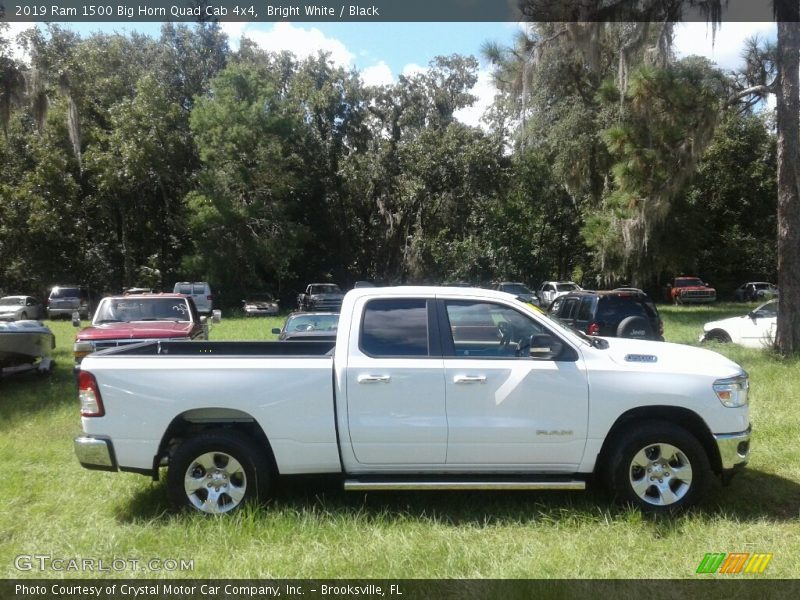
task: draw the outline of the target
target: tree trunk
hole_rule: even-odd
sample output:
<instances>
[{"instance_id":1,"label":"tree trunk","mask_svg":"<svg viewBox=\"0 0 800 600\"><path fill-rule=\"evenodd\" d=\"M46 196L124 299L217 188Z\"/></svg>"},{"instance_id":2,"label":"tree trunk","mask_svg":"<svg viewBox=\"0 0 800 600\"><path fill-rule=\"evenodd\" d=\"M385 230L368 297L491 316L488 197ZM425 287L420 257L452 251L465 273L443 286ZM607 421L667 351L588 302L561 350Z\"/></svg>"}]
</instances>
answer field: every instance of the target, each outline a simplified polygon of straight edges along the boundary
<instances>
[{"instance_id":1,"label":"tree trunk","mask_svg":"<svg viewBox=\"0 0 800 600\"><path fill-rule=\"evenodd\" d=\"M778 69L780 76L780 88L777 95L777 161L778 179L777 228L778 280L780 289L776 344L780 354L788 355L800 352L800 153L800 59L800 24L798 20L797 0L791 2L776 2L778 26Z\"/></svg>"}]
</instances>

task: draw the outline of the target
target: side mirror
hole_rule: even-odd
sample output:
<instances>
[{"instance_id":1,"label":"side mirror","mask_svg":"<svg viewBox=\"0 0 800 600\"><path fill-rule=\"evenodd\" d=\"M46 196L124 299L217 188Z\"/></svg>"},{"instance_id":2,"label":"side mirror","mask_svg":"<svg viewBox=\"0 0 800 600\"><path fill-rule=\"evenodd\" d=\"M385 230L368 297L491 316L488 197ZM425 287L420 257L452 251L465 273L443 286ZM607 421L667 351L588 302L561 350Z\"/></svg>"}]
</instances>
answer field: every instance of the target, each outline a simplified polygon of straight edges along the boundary
<instances>
[{"instance_id":1,"label":"side mirror","mask_svg":"<svg viewBox=\"0 0 800 600\"><path fill-rule=\"evenodd\" d=\"M80 327L81 325L80 314L77 310L72 313L72 325L75 327Z\"/></svg>"},{"instance_id":2,"label":"side mirror","mask_svg":"<svg viewBox=\"0 0 800 600\"><path fill-rule=\"evenodd\" d=\"M281 329L279 328L272 328L271 331L272 334L276 334L276 335L281 333Z\"/></svg>"},{"instance_id":3,"label":"side mirror","mask_svg":"<svg viewBox=\"0 0 800 600\"><path fill-rule=\"evenodd\" d=\"M212 313L211 317L212 323L216 324L220 323L222 318L222 314L221 310L217 309L212 311Z\"/></svg>"},{"instance_id":4,"label":"side mirror","mask_svg":"<svg viewBox=\"0 0 800 600\"><path fill-rule=\"evenodd\" d=\"M529 354L531 358L539 360L551 360L560 355L563 349L563 343L549 334L540 334L531 336L530 343Z\"/></svg>"}]
</instances>

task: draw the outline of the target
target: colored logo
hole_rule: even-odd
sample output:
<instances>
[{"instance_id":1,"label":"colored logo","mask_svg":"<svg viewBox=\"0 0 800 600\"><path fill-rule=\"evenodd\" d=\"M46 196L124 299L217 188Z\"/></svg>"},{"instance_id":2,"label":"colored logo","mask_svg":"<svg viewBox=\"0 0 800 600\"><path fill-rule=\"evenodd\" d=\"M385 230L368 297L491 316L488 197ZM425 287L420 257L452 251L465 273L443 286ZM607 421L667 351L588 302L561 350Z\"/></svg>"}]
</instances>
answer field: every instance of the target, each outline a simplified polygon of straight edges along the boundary
<instances>
[{"instance_id":1,"label":"colored logo","mask_svg":"<svg viewBox=\"0 0 800 600\"><path fill-rule=\"evenodd\" d=\"M766 569L773 555L772 553L706 553L696 571L699 574L707 574L712 573L729 574L752 573L752 574L763 573Z\"/></svg>"}]
</instances>

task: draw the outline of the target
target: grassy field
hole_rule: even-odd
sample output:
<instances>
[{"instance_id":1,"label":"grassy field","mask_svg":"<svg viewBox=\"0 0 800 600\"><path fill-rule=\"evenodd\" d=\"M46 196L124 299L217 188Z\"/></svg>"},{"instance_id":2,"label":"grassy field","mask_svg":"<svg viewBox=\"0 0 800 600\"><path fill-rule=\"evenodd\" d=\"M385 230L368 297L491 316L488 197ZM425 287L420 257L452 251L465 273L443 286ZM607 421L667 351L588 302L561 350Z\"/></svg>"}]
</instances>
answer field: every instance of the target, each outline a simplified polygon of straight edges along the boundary
<instances>
[{"instance_id":1,"label":"grassy field","mask_svg":"<svg viewBox=\"0 0 800 600\"><path fill-rule=\"evenodd\" d=\"M52 377L21 376L0 381L0 455L4 467L2 509L0 513L0 577L86 577L86 572L26 570L26 555L46 555L57 559L88 558L125 568L96 574L105 576L330 578L345 577L394 578L691 578L706 552L771 552L775 556L763 576L796 578L800 554L800 410L800 361L730 346L712 346L744 366L752 377L753 454L749 467L727 487L715 486L706 504L682 516L649 520L638 512L611 504L602 493L486 492L457 493L429 492L346 494L333 482L318 479L285 484L265 507L249 508L231 517L207 518L197 514L172 514L167 504L164 486L139 475L92 472L80 468L72 452L72 438L81 430L71 368L71 343L75 333L68 321L49 323L57 337L56 369ZM721 304L710 307L663 307L667 340L695 344L705 320L745 312L743 305ZM282 319L227 319L213 329L212 339L272 339L268 331ZM193 561L193 570L136 570L131 561L144 565L149 559Z\"/></svg>"}]
</instances>

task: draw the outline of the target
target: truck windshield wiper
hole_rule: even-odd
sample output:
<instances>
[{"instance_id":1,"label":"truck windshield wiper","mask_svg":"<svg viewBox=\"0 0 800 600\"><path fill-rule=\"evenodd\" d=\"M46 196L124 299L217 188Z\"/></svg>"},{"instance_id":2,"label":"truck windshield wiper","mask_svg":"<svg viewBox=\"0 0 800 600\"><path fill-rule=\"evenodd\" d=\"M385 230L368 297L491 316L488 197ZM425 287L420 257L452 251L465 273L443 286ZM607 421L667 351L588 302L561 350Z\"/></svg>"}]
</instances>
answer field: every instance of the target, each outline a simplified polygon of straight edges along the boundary
<instances>
[{"instance_id":1,"label":"truck windshield wiper","mask_svg":"<svg viewBox=\"0 0 800 600\"><path fill-rule=\"evenodd\" d=\"M125 322L119 319L103 319L98 321L98 324L110 323Z\"/></svg>"}]
</instances>

